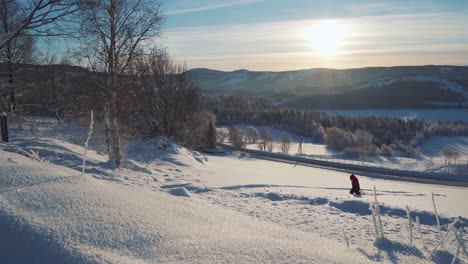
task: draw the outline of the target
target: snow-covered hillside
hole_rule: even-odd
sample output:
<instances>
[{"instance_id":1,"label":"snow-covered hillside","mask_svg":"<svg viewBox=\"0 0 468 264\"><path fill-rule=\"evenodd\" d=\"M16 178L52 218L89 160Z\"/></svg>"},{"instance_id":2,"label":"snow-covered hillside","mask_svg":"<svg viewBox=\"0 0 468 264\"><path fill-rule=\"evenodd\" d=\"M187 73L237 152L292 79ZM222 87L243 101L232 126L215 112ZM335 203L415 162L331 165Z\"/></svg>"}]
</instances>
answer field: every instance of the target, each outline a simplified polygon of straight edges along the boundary
<instances>
[{"instance_id":1,"label":"snow-covered hillside","mask_svg":"<svg viewBox=\"0 0 468 264\"><path fill-rule=\"evenodd\" d=\"M311 69L282 72L259 72L244 70L227 72L205 69L193 69L187 72L187 76L203 91L212 94L234 94L246 96L257 96L266 97L272 100L274 104L291 108L310 109L344 109L389 108L393 109L414 108L458 108L468 105L468 89L467 85L468 67L450 66L415 66L413 67L378 67L340 70L334 69Z\"/></svg>"},{"instance_id":2,"label":"snow-covered hillside","mask_svg":"<svg viewBox=\"0 0 468 264\"><path fill-rule=\"evenodd\" d=\"M188 71L190 78L203 89L207 90L216 89L225 89L228 91L248 90L252 93L256 93L280 91L300 91L308 95L333 93L337 91L358 89L373 86L379 86L391 84L400 81L431 82L435 82L440 84L442 88L449 89L466 96L468 92L467 88L453 81L466 81L466 75L468 71L468 67L461 67L455 66L451 67L439 66L416 66L414 67L391 67L387 68L381 67L342 70L330 69L308 69L295 71L277 72L264 71L260 72L244 70L239 70L230 72L226 72L207 69L195 69Z\"/></svg>"},{"instance_id":3,"label":"snow-covered hillside","mask_svg":"<svg viewBox=\"0 0 468 264\"><path fill-rule=\"evenodd\" d=\"M87 174L81 175L80 158L83 148L69 141L70 134L49 134L46 130L37 130L33 136L27 130L15 129L11 144L0 143L0 262L5 263L270 263L348 263L350 259L355 263L381 262L386 263L450 263L458 246L451 232L441 248L431 254L439 239L431 198L434 192L444 234L449 224L458 221L454 228L467 227L468 209L464 204L468 192L467 188L396 181L371 175L358 175L365 193L361 198L348 195L349 173L275 162L229 154L205 156L179 147L167 140L135 141L127 142L125 169L113 171L108 168L105 156L95 151L90 153ZM376 186L381 209L384 234L388 240L378 239L379 243L373 244L372 219L369 208L374 199L371 189ZM409 235L405 226L406 204L410 208L413 221L419 216L425 244L414 231L414 245L409 244ZM461 252L459 264L467 260ZM351 244L347 249L345 235Z\"/></svg>"}]
</instances>

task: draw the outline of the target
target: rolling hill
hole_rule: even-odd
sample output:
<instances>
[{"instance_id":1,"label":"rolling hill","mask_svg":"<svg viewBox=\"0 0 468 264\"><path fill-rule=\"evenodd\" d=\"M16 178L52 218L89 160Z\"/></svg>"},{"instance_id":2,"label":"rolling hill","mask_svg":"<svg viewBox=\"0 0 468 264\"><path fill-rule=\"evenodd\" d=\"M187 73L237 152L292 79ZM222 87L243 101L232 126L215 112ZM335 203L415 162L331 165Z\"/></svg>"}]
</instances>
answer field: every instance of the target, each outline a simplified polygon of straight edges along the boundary
<instances>
[{"instance_id":1,"label":"rolling hill","mask_svg":"<svg viewBox=\"0 0 468 264\"><path fill-rule=\"evenodd\" d=\"M247 96L259 96L272 98L279 105L313 109L360 108L452 108L468 106L468 67L454 66L401 66L397 67L379 67L341 70L331 69L316 69L282 72L256 72L245 70L227 72L205 69L193 69L187 72L188 76L205 92L212 94L235 94Z\"/></svg>"}]
</instances>

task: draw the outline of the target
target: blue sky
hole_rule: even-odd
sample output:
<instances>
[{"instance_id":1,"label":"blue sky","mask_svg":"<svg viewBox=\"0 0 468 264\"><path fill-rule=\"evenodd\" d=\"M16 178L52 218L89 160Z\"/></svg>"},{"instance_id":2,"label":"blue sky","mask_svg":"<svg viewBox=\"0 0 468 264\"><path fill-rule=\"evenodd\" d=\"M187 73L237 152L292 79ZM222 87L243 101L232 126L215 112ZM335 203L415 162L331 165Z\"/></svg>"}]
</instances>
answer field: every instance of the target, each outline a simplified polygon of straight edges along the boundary
<instances>
[{"instance_id":1,"label":"blue sky","mask_svg":"<svg viewBox=\"0 0 468 264\"><path fill-rule=\"evenodd\" d=\"M370 0L162 0L167 17L164 28L162 43L176 60L187 64L189 68L203 67L224 70L244 69L277 71L319 67L340 68L351 68L373 66L442 64L468 65L468 0L396 0L392 1ZM327 37L313 32L324 25L328 30L332 24L347 32L340 38L338 51L331 55L323 55L317 47L317 41L324 41L327 45Z\"/></svg>"}]
</instances>

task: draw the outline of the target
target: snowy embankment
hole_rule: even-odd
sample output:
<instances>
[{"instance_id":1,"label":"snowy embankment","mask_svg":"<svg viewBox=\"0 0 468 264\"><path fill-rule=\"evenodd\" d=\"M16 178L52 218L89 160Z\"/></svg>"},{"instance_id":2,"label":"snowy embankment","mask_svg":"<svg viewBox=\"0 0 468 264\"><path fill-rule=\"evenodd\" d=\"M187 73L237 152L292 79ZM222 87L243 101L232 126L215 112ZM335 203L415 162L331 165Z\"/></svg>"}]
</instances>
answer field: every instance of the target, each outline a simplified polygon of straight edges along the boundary
<instances>
[{"instance_id":1,"label":"snowy embankment","mask_svg":"<svg viewBox=\"0 0 468 264\"><path fill-rule=\"evenodd\" d=\"M189 200L168 195L164 192L134 186L128 187L114 182L98 180L88 175L81 176L76 171L45 163L41 163L16 154L0 151L0 178L1 184L0 207L0 226L2 230L0 238L0 259L2 263L130 263L185 262L213 263L228 262L300 262L337 263L344 262L350 257L360 262L365 262L354 252L341 256L334 253L344 249L343 245L331 240L318 238L314 234L286 229L271 223L253 221L245 216L193 198Z\"/></svg>"},{"instance_id":2,"label":"snowy embankment","mask_svg":"<svg viewBox=\"0 0 468 264\"><path fill-rule=\"evenodd\" d=\"M167 141L140 141L127 143L125 169L111 171L104 156L94 151L88 152L87 174L81 176L80 159L83 148L63 139L70 138L70 134L39 132L33 136L19 130L13 132L12 143L0 145L0 262L5 263L152 263L160 262L194 263L349 263L364 263L376 261L386 263L450 263L454 257L457 244L451 232L439 250L431 252L437 245L439 237L430 195L434 192L442 230L446 232L450 224L458 220L456 228L467 227L468 211L466 204L467 188L414 183L375 178L358 175L365 193L361 198L348 195L349 173L243 157L231 154L204 157ZM373 224L369 207L374 199L370 188L377 187L385 236L390 240L373 245L374 236L368 226ZM410 207L413 224L419 216L424 241L415 235L414 244L409 244L405 206ZM459 253L460 263L468 259ZM350 246L346 246L345 233Z\"/></svg>"}]
</instances>

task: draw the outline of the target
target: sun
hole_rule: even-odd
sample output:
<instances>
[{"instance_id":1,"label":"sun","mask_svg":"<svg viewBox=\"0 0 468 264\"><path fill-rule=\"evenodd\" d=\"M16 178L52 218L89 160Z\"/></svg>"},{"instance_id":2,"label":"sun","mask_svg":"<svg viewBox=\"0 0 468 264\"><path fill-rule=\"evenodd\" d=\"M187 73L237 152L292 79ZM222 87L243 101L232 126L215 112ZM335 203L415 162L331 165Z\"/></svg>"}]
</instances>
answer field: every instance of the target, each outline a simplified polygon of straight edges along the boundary
<instances>
[{"instance_id":1,"label":"sun","mask_svg":"<svg viewBox=\"0 0 468 264\"><path fill-rule=\"evenodd\" d=\"M306 32L306 38L310 43L317 55L322 56L335 56L339 54L344 44L349 33L346 27L342 24L338 22L332 21L325 21L319 23L311 28Z\"/></svg>"}]
</instances>

